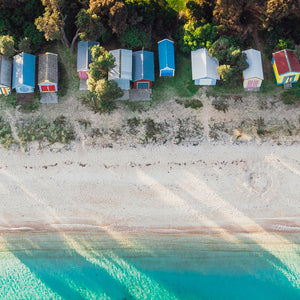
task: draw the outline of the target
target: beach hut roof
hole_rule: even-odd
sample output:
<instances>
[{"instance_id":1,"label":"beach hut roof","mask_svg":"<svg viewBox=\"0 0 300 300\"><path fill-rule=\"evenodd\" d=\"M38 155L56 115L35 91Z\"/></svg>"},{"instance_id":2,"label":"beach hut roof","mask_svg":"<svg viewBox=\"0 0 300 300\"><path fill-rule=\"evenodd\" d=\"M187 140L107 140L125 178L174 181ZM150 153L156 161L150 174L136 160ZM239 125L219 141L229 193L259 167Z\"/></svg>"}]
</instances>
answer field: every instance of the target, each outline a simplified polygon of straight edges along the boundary
<instances>
[{"instance_id":1,"label":"beach hut roof","mask_svg":"<svg viewBox=\"0 0 300 300\"><path fill-rule=\"evenodd\" d=\"M159 66L160 70L167 68L174 69L175 69L174 47L174 42L168 39L165 39L158 42L159 62Z\"/></svg>"},{"instance_id":2,"label":"beach hut roof","mask_svg":"<svg viewBox=\"0 0 300 300\"><path fill-rule=\"evenodd\" d=\"M285 49L272 54L276 65L277 70L279 75L290 72L300 72L300 65L299 61L294 54L294 50L289 50Z\"/></svg>"},{"instance_id":3,"label":"beach hut roof","mask_svg":"<svg viewBox=\"0 0 300 300\"><path fill-rule=\"evenodd\" d=\"M0 85L6 86L7 87L11 87L11 74L12 64L11 59L8 58L0 55Z\"/></svg>"},{"instance_id":4,"label":"beach hut roof","mask_svg":"<svg viewBox=\"0 0 300 300\"><path fill-rule=\"evenodd\" d=\"M117 79L121 79L132 80L132 50L121 49L117 49L115 50L111 50L110 53L114 56L116 65L115 66L108 74L108 79L110 80Z\"/></svg>"},{"instance_id":5,"label":"beach hut roof","mask_svg":"<svg viewBox=\"0 0 300 300\"><path fill-rule=\"evenodd\" d=\"M154 56L153 52L152 52L141 50L142 51L133 52L133 62L132 60L133 66L133 81L144 80L154 81Z\"/></svg>"},{"instance_id":6,"label":"beach hut roof","mask_svg":"<svg viewBox=\"0 0 300 300\"><path fill-rule=\"evenodd\" d=\"M245 51L242 52L245 53L247 55L247 59L245 60L248 62L249 66L248 68L244 70L243 75L245 80L252 78L258 78L262 80L264 79L262 64L261 53L260 51L253 49L249 49Z\"/></svg>"},{"instance_id":7,"label":"beach hut roof","mask_svg":"<svg viewBox=\"0 0 300 300\"><path fill-rule=\"evenodd\" d=\"M34 88L35 86L35 56L27 53L22 52L14 57L13 72L13 88L15 88L19 86L20 85L24 85L29 86Z\"/></svg>"},{"instance_id":8,"label":"beach hut roof","mask_svg":"<svg viewBox=\"0 0 300 300\"><path fill-rule=\"evenodd\" d=\"M53 53L48 52L39 56L38 75L38 84L41 84L47 82L58 84L58 55Z\"/></svg>"},{"instance_id":9,"label":"beach hut roof","mask_svg":"<svg viewBox=\"0 0 300 300\"><path fill-rule=\"evenodd\" d=\"M206 48L202 48L197 50L191 51L192 71L192 79L195 80L202 78L207 78L220 79L220 76L217 70L217 66L220 64L216 58L212 58L209 54L207 49Z\"/></svg>"},{"instance_id":10,"label":"beach hut roof","mask_svg":"<svg viewBox=\"0 0 300 300\"><path fill-rule=\"evenodd\" d=\"M92 61L91 53L90 52L89 48L90 48L96 45L99 45L99 42L93 41L81 41L78 43L77 58L77 71L85 71L89 70L89 65Z\"/></svg>"}]
</instances>

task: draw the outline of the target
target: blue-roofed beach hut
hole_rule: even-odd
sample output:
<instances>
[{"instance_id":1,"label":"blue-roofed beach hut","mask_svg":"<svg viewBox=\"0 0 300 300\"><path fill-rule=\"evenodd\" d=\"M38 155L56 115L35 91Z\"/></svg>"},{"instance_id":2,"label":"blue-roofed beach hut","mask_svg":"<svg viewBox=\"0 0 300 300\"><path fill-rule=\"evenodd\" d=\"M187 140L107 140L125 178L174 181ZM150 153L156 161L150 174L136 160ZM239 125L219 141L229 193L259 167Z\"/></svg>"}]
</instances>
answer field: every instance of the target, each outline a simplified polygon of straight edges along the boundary
<instances>
[{"instance_id":1,"label":"blue-roofed beach hut","mask_svg":"<svg viewBox=\"0 0 300 300\"><path fill-rule=\"evenodd\" d=\"M132 50L121 49L117 49L115 50L111 50L110 53L114 56L115 60L115 67L111 70L109 71L108 76L108 80L114 80L122 90L129 90L130 88L130 82L132 79Z\"/></svg>"},{"instance_id":2,"label":"blue-roofed beach hut","mask_svg":"<svg viewBox=\"0 0 300 300\"><path fill-rule=\"evenodd\" d=\"M93 41L81 41L78 43L77 56L77 71L79 75L79 78L82 78L87 79L88 77L87 71L89 70L89 65L92 61L91 53L90 52L90 48L96 45L99 45L99 42Z\"/></svg>"},{"instance_id":3,"label":"blue-roofed beach hut","mask_svg":"<svg viewBox=\"0 0 300 300\"><path fill-rule=\"evenodd\" d=\"M168 39L165 39L158 42L159 65L160 71L160 76L163 77L171 77L175 75L175 68L174 47L174 42Z\"/></svg>"},{"instance_id":4,"label":"blue-roofed beach hut","mask_svg":"<svg viewBox=\"0 0 300 300\"><path fill-rule=\"evenodd\" d=\"M0 55L0 94L7 95L11 93L11 79L12 67L12 63L11 59Z\"/></svg>"},{"instance_id":5,"label":"blue-roofed beach hut","mask_svg":"<svg viewBox=\"0 0 300 300\"><path fill-rule=\"evenodd\" d=\"M35 82L35 56L27 53L22 52L14 57L13 70L13 89L15 88L17 93L32 93L34 92Z\"/></svg>"},{"instance_id":6,"label":"blue-roofed beach hut","mask_svg":"<svg viewBox=\"0 0 300 300\"><path fill-rule=\"evenodd\" d=\"M154 56L153 52L152 52L141 50L142 51L133 52L132 60L133 68L133 74L132 74L134 85L134 89L151 89L152 87L152 83L154 80Z\"/></svg>"}]
</instances>

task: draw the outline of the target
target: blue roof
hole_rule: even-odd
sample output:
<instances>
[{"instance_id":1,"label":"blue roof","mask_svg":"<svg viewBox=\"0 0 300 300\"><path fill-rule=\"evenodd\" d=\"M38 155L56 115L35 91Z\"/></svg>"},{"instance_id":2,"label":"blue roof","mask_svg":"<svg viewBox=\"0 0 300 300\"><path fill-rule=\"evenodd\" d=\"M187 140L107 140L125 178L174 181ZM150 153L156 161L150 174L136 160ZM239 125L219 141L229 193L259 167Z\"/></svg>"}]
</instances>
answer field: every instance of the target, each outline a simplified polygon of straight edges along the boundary
<instances>
[{"instance_id":1,"label":"blue roof","mask_svg":"<svg viewBox=\"0 0 300 300\"><path fill-rule=\"evenodd\" d=\"M175 71L175 67L174 48L174 42L170 40L166 39L162 40L163 41L158 42L159 62L159 66L160 70L167 68L174 69Z\"/></svg>"},{"instance_id":2,"label":"blue roof","mask_svg":"<svg viewBox=\"0 0 300 300\"><path fill-rule=\"evenodd\" d=\"M89 65L92 61L91 53L90 52L89 48L90 48L96 45L99 45L99 42L93 41L81 41L78 43L77 58L77 71L85 71L89 70Z\"/></svg>"},{"instance_id":3,"label":"blue roof","mask_svg":"<svg viewBox=\"0 0 300 300\"><path fill-rule=\"evenodd\" d=\"M34 88L35 86L35 56L27 53L22 53L14 57L13 72L13 88L16 88L23 85L28 86Z\"/></svg>"},{"instance_id":4,"label":"blue roof","mask_svg":"<svg viewBox=\"0 0 300 300\"><path fill-rule=\"evenodd\" d=\"M133 72L132 77L133 77L132 81L145 80L154 81L154 56L153 52L152 52L141 50L142 51L133 52L133 58L132 62L133 66Z\"/></svg>"}]
</instances>

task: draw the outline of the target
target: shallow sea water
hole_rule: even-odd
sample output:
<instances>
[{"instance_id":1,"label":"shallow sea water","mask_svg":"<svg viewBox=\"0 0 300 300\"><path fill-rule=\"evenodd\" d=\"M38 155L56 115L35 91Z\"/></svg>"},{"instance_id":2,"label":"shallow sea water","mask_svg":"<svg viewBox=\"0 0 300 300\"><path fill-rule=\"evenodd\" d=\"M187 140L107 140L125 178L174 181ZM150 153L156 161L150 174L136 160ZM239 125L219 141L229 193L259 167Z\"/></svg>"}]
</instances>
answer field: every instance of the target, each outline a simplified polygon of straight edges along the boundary
<instances>
[{"instance_id":1,"label":"shallow sea water","mask_svg":"<svg viewBox=\"0 0 300 300\"><path fill-rule=\"evenodd\" d=\"M206 235L97 233L12 233L0 235L0 299L164 299L300 299L300 247L298 234L286 234L284 244L274 244L271 248L254 242L247 236L239 236L235 242L230 242L219 237Z\"/></svg>"}]
</instances>

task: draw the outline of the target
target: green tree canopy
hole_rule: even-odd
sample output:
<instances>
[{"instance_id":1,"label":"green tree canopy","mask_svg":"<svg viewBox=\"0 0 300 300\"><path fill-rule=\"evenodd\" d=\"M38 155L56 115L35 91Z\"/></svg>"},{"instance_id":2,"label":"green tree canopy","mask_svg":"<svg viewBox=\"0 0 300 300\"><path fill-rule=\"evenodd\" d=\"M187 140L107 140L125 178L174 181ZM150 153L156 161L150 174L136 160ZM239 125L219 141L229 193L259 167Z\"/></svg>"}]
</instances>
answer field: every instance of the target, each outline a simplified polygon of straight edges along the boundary
<instances>
[{"instance_id":1,"label":"green tree canopy","mask_svg":"<svg viewBox=\"0 0 300 300\"><path fill-rule=\"evenodd\" d=\"M89 65L90 69L88 72L88 79L87 81L89 93L89 103L95 111L108 111L114 109L115 107L114 99L121 97L123 93L118 86L116 82L107 80L108 76L108 72L115 66L115 60L112 54L108 51L98 45L91 47L92 63Z\"/></svg>"}]
</instances>

